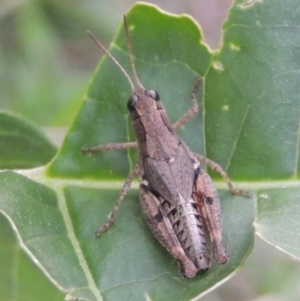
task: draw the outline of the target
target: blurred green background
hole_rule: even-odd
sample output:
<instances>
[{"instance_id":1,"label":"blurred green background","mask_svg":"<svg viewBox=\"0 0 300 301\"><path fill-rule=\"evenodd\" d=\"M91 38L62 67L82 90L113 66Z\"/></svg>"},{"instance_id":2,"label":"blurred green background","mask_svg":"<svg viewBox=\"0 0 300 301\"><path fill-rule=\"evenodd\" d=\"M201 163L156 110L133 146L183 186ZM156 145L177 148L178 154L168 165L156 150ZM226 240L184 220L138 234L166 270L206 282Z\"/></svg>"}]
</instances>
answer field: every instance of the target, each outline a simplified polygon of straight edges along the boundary
<instances>
[{"instance_id":1,"label":"blurred green background","mask_svg":"<svg viewBox=\"0 0 300 301\"><path fill-rule=\"evenodd\" d=\"M0 109L8 109L25 116L33 122L39 125L54 142L59 145L81 104L83 95L95 68L102 54L86 33L87 29L93 32L104 45L108 46L122 19L122 15L137 1L100 1L93 0L81 1L77 0L69 1L42 0L38 1L20 0L0 0ZM257 239L254 250L241 272L216 290L201 299L206 301L221 300L258 300L262 301L299 300L300 296L299 282L300 276L300 265L283 254ZM220 42L220 32L221 24L225 19L231 4L231 0L179 1L166 0L148 1L157 5L161 8L172 13L186 13L191 15L202 27L206 42L212 49L216 49Z\"/></svg>"}]
</instances>

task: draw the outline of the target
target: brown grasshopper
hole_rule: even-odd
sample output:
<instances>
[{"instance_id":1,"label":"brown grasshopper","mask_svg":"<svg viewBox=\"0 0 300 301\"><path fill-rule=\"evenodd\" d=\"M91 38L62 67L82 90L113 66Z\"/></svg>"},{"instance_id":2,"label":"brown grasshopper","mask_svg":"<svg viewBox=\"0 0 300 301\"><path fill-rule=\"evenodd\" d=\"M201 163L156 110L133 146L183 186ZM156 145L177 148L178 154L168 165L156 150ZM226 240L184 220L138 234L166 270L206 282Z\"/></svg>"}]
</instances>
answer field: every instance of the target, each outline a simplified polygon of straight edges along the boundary
<instances>
[{"instance_id":1,"label":"brown grasshopper","mask_svg":"<svg viewBox=\"0 0 300 301\"><path fill-rule=\"evenodd\" d=\"M129 189L134 176L138 175L140 182L140 202L143 214L153 234L159 241L180 264L181 271L184 276L190 278L194 277L198 271L206 271L211 265L212 260L211 251L212 247L215 261L222 264L226 263L227 257L222 241L222 233L219 198L215 187L209 175L199 167L201 161L219 173L226 181L232 194L249 196L248 192L234 189L229 178L220 165L199 154L191 152L175 132L177 128L183 125L198 113L196 95L200 85L200 79L197 80L191 95L193 106L182 118L172 125L157 92L153 90L145 89L138 78L134 63L126 17L124 15L124 23L128 49L133 75L138 88L135 88L133 83L126 71L108 51L90 34L92 38L120 69L127 79L131 87L133 95L129 99L127 104L136 136L138 142L116 143L81 149L83 153L92 153L105 150L125 149L134 147L138 148L138 161L136 166L129 175L123 186L119 197L112 211L106 224L100 228L95 233L97 237L110 228L114 221L117 210Z\"/></svg>"}]
</instances>

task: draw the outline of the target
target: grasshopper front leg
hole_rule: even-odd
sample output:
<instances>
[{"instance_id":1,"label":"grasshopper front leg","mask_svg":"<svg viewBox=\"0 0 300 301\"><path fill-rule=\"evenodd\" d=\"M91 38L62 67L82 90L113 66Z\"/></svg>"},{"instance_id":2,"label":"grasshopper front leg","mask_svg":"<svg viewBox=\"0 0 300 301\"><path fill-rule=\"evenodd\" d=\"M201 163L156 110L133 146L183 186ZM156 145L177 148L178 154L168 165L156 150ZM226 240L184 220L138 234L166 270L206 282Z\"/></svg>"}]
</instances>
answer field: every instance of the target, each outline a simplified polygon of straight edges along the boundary
<instances>
[{"instance_id":1,"label":"grasshopper front leg","mask_svg":"<svg viewBox=\"0 0 300 301\"><path fill-rule=\"evenodd\" d=\"M195 84L191 94L192 106L178 121L173 124L174 129L177 129L184 125L197 115L198 111L197 95L202 79L201 77L198 77Z\"/></svg>"}]
</instances>

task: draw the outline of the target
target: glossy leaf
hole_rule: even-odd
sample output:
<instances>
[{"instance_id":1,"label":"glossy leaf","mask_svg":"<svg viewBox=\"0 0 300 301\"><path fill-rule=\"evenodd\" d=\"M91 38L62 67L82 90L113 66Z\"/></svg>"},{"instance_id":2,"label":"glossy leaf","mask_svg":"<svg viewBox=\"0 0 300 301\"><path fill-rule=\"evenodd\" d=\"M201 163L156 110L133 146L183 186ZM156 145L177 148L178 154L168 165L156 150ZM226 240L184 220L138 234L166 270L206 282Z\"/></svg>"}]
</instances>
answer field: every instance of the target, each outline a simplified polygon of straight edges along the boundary
<instances>
[{"instance_id":1,"label":"glossy leaf","mask_svg":"<svg viewBox=\"0 0 300 301\"><path fill-rule=\"evenodd\" d=\"M105 188L99 189L96 182L93 188L87 188L88 182L51 179L45 178L42 174L37 177L48 185L40 184L12 172L2 172L0 176L0 207L11 219L20 236L25 249L31 254L48 277L64 291L69 291L68 298L87 300L118 300L121 296L126 300L146 300L146 296L152 300L188 300L203 292L232 273L247 257L253 243L253 230L251 225L253 220L253 203L250 199L246 201L241 197L234 198L227 192L221 193L225 245L230 257L229 262L223 266L216 264L206 273L199 275L192 280L184 279L180 274L178 265L153 237L142 218L138 201L138 194L136 190L128 195L113 227L98 240L93 235L95 229L106 221L107 216L114 204L111 200L117 199L119 191Z\"/></svg>"},{"instance_id":2,"label":"glossy leaf","mask_svg":"<svg viewBox=\"0 0 300 301\"><path fill-rule=\"evenodd\" d=\"M297 201L297 193L300 187L299 178L299 126L300 106L299 97L300 93L299 80L300 54L299 50L300 34L297 26L300 20L300 15L297 1L290 0L284 3L280 1L237 1L224 25L224 43L221 51L215 55L211 68L207 76L207 81L211 80L217 85L218 90L208 85L206 91L207 123L216 124L216 128L208 125L206 134L208 155L224 165L232 176L242 179L260 180L262 185L258 195L256 230L263 239L285 252L299 259L300 255L299 249L300 241L297 237L297 221L300 213Z\"/></svg>"},{"instance_id":3,"label":"glossy leaf","mask_svg":"<svg viewBox=\"0 0 300 301\"><path fill-rule=\"evenodd\" d=\"M119 299L121 295L126 299L141 300L147 296L153 300L160 300L164 295L164 300L188 300L202 293L233 273L244 261L253 246L253 201L238 197L232 198L228 192L221 193L224 216L224 242L230 256L229 262L222 266L216 264L205 274L199 275L192 280L182 279L178 265L153 237L145 225L141 214L136 190L127 196L113 228L97 241L92 234L98 226L104 223L119 193L120 185L115 185L115 179L126 176L135 157L135 153L115 152L85 156L81 156L81 147L103 142L123 141L132 137L132 132L129 128L126 106L126 99L130 94L129 86L118 69L106 58L101 63L90 85L84 104L67 136L62 148L46 170L29 171L22 173L42 184L34 183L19 175L8 173L1 174L3 194L1 205L3 211L10 216L18 229L26 250L36 258L49 278L62 289L69 292L66 299L101 300L110 300ZM143 84L158 90L172 119L177 120L191 105L189 94L193 87L197 76L204 76L210 63L211 55L203 44L199 44L200 36L199 30L190 18L170 16L146 5L136 5L128 15L131 31L131 35L137 68ZM201 113L180 132L192 149L204 152L203 135L203 121ZM111 53L129 70L129 66L122 24L120 31L112 45ZM162 42L157 47L153 47L152 42L154 38ZM245 213L236 216L235 210ZM23 203L17 202L24 197Z\"/></svg>"},{"instance_id":4,"label":"glossy leaf","mask_svg":"<svg viewBox=\"0 0 300 301\"><path fill-rule=\"evenodd\" d=\"M158 91L172 120L176 121L190 106L189 95L197 76L203 76L203 86L198 98L201 113L180 131L180 135L192 150L204 153L219 163L238 181L258 181L251 183L239 183L239 187L252 188L254 199L248 199L231 195L226 191L220 190L224 230L224 243L231 259L223 266L215 264L206 274L198 275L192 280L182 279L177 264L152 236L141 215L136 188L131 191L122 205L113 227L98 240L93 237L94 230L105 222L122 185L119 179L124 179L135 161L135 151L110 152L81 156L81 147L113 142L134 140L126 109L126 101L131 94L129 85L119 69L107 58L102 60L89 86L84 103L67 136L61 149L51 164L44 169L23 172L27 177L10 172L0 174L0 210L9 217L20 237L23 246L36 260L47 276L61 289L68 292L67 299L102 300L190 300L205 293L238 270L252 249L253 241L252 222L256 216L255 229L264 239L297 258L299 241L296 236L298 209L295 196L299 185L297 178L299 141L298 136L299 110L297 76L298 64L296 47L299 36L295 25L299 19L296 3L290 0L291 6L284 6L279 0L236 1L224 26L224 41L221 50L213 54L201 43L201 36L196 25L189 17L164 14L148 4L136 4L128 14L134 55L139 76L145 86ZM109 50L126 69L130 69L122 25ZM258 191L258 200L255 204L255 191ZM279 216L278 228L274 226ZM282 81L284 77L288 79L287 84Z\"/></svg>"},{"instance_id":5,"label":"glossy leaf","mask_svg":"<svg viewBox=\"0 0 300 301\"><path fill-rule=\"evenodd\" d=\"M298 28L300 17L297 1L290 0L285 2L279 1L237 1L223 27L224 31L223 46L220 52L215 54L206 79L211 84L207 84L205 105L206 113L206 127L207 155L215 160L225 167L233 178L248 180L263 181L279 179L293 180L299 177L299 126L300 104L299 98L300 92L299 80L300 54L299 50L300 36Z\"/></svg>"}]
</instances>

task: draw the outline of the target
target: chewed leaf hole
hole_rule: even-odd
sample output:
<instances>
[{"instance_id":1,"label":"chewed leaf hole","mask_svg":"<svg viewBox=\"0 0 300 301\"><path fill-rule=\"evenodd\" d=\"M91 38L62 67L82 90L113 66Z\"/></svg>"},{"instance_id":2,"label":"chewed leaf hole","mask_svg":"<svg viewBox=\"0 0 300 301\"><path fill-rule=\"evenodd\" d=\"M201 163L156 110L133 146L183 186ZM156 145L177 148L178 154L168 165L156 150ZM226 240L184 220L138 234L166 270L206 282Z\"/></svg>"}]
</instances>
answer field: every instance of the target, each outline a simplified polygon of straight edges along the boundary
<instances>
[{"instance_id":1,"label":"chewed leaf hole","mask_svg":"<svg viewBox=\"0 0 300 301\"><path fill-rule=\"evenodd\" d=\"M214 61L216 62L213 62L213 66L216 70L223 71L224 71L224 67L222 63L218 61Z\"/></svg>"},{"instance_id":2,"label":"chewed leaf hole","mask_svg":"<svg viewBox=\"0 0 300 301\"><path fill-rule=\"evenodd\" d=\"M240 46L233 43L230 43L229 46L231 50L236 51L240 51L241 47Z\"/></svg>"},{"instance_id":3,"label":"chewed leaf hole","mask_svg":"<svg viewBox=\"0 0 300 301\"><path fill-rule=\"evenodd\" d=\"M246 1L240 5L238 7L242 9L247 9L251 7L257 3L260 2L262 2L262 0L248 0Z\"/></svg>"}]
</instances>

